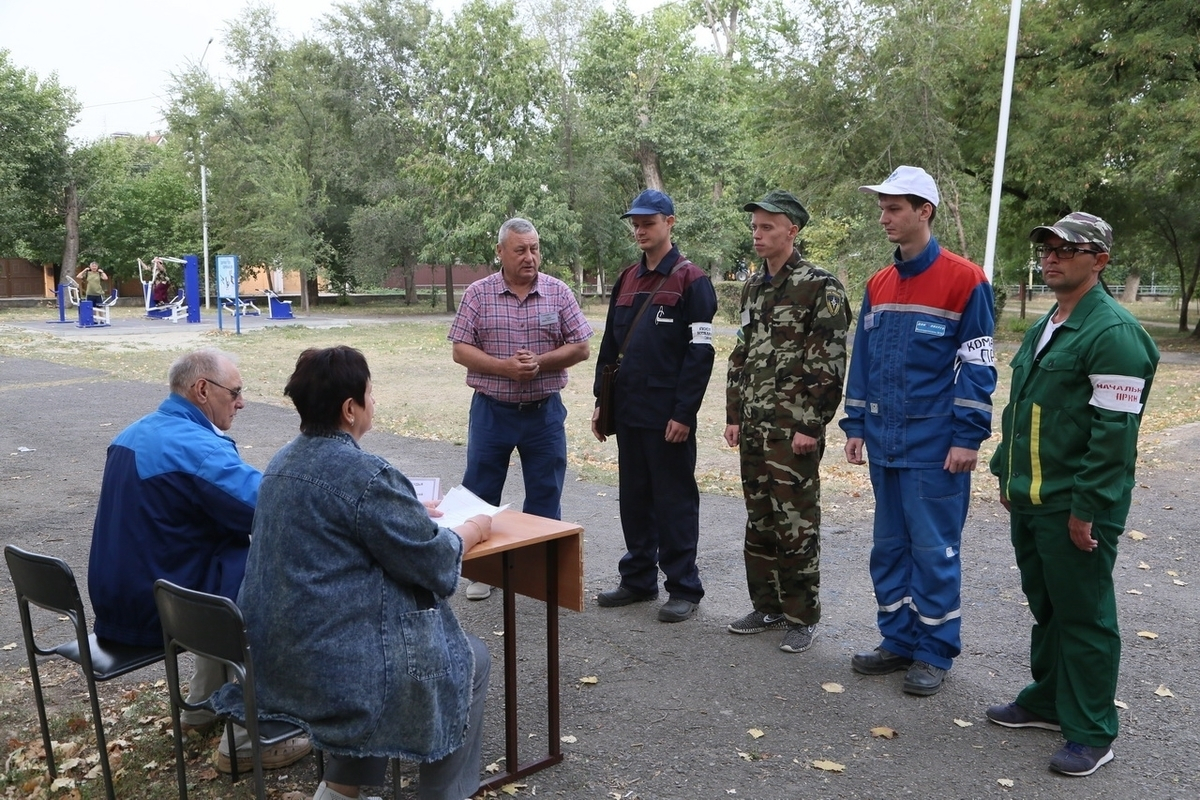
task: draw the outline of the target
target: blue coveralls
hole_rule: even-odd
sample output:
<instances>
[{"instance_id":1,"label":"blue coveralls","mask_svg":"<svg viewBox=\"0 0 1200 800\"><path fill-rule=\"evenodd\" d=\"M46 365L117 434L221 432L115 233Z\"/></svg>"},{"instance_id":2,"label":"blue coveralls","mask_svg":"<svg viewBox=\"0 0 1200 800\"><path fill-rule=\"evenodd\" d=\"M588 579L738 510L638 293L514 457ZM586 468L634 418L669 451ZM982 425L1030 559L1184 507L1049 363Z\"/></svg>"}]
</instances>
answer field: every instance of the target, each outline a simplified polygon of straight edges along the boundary
<instances>
[{"instance_id":1,"label":"blue coveralls","mask_svg":"<svg viewBox=\"0 0 1200 800\"><path fill-rule=\"evenodd\" d=\"M854 341L846 394L846 416L840 423L848 438L864 438L876 503L870 569L878 605L878 624L886 650L948 670L961 650L961 565L959 549L970 498L970 473L950 473L942 467L951 446L976 450L990 434L992 392L996 379L993 357L994 312L991 288L979 266L941 248L935 239L914 259L895 263L873 276L867 284Z\"/></svg>"}]
</instances>

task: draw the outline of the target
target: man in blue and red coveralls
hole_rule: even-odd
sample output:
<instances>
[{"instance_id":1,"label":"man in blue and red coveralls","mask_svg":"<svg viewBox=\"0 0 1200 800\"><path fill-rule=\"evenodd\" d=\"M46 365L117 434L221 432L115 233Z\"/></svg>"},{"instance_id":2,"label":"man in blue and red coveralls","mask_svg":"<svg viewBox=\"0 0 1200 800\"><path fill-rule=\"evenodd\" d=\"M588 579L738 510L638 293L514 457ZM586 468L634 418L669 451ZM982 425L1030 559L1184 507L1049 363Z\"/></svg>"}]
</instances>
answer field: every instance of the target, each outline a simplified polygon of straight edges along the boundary
<instances>
[{"instance_id":1,"label":"man in blue and red coveralls","mask_svg":"<svg viewBox=\"0 0 1200 800\"><path fill-rule=\"evenodd\" d=\"M637 196L623 218L629 219L642 259L623 270L613 287L597 364L594 392L598 398L604 367L615 363L625 343L614 398L619 464L619 508L627 551L619 561L620 585L597 596L599 606L616 607L658 598L658 569L664 572L669 600L657 611L660 622L679 622L691 618L704 594L696 562L699 527L699 492L695 477L696 453L696 418L713 368L712 320L718 303L708 275L682 255L670 239L675 219L672 199L661 191L648 189ZM592 418L592 432L601 443L607 439L598 429L598 407ZM648 298L645 313L637 315Z\"/></svg>"},{"instance_id":2,"label":"man in blue and red coveralls","mask_svg":"<svg viewBox=\"0 0 1200 800\"><path fill-rule=\"evenodd\" d=\"M877 194L881 225L895 248L894 263L874 275L867 283L853 344L842 427L848 439L844 450L849 463L862 465L866 446L875 500L874 536L870 562L882 643L872 651L853 655L852 668L861 674L880 675L907 669L903 691L923 697L937 693L961 648L961 536L969 505L971 472L976 468L978 447L989 437L996 375L993 360L994 305L991 288L980 267L942 248L930 232L940 197L935 182L922 168L901 165L882 184L859 187L862 192Z\"/></svg>"}]
</instances>

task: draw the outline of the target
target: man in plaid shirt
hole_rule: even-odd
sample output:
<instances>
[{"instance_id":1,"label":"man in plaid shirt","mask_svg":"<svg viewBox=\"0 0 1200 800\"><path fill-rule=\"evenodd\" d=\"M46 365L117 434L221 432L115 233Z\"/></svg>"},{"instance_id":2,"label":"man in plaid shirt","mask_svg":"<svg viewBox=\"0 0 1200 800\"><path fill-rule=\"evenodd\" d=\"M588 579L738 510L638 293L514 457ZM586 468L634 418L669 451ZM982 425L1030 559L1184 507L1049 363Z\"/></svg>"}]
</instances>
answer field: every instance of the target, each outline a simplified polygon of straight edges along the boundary
<instances>
[{"instance_id":1,"label":"man in plaid shirt","mask_svg":"<svg viewBox=\"0 0 1200 800\"><path fill-rule=\"evenodd\" d=\"M477 281L467 288L447 338L453 343L453 360L468 368L466 383L475 390L470 410L466 472L462 484L488 503L499 505L512 451L516 447L521 459L525 488L524 512L559 520L566 465L565 409L559 394L567 382L567 368L590 357L589 340L593 333L568 285L539 271L541 260L538 232L528 220L513 217L501 225L496 252L502 266L499 272ZM468 599L485 599L491 592L486 584L472 583L467 590Z\"/></svg>"}]
</instances>

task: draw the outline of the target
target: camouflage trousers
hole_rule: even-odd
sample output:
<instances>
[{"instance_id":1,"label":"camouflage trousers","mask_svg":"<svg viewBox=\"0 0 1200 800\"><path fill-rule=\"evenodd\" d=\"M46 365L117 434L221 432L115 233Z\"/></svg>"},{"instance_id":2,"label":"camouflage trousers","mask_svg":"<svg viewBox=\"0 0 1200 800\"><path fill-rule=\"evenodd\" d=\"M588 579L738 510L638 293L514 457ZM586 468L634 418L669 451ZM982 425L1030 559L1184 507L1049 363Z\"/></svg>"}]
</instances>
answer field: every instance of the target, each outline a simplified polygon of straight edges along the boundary
<instances>
[{"instance_id":1,"label":"camouflage trousers","mask_svg":"<svg viewBox=\"0 0 1200 800\"><path fill-rule=\"evenodd\" d=\"M823 439L816 453L799 455L792 452L790 439L765 439L762 432L743 428L740 443L741 470L747 515L744 554L749 595L755 610L767 614L783 613L791 623L814 624L819 621L820 491L819 465L824 448Z\"/></svg>"}]
</instances>

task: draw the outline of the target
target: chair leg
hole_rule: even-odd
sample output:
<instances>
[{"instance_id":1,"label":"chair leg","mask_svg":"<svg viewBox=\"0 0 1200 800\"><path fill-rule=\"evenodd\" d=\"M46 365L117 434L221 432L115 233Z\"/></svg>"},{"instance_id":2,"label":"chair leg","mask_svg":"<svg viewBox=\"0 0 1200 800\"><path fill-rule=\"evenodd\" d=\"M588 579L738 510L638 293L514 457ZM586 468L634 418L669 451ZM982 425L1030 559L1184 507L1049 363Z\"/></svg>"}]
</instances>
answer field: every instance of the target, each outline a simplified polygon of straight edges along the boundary
<instances>
[{"instance_id":1,"label":"chair leg","mask_svg":"<svg viewBox=\"0 0 1200 800\"><path fill-rule=\"evenodd\" d=\"M97 738L97 744L108 800L116 800L111 769L108 756L99 701L98 692L94 678L86 668L83 671L87 680Z\"/></svg>"},{"instance_id":2,"label":"chair leg","mask_svg":"<svg viewBox=\"0 0 1200 800\"><path fill-rule=\"evenodd\" d=\"M396 758L390 759L392 776L393 800L401 800L401 787L400 764L400 759Z\"/></svg>"},{"instance_id":3,"label":"chair leg","mask_svg":"<svg viewBox=\"0 0 1200 800\"><path fill-rule=\"evenodd\" d=\"M238 761L232 722L227 720L225 724L225 729L227 744L229 751L230 764L231 768L231 783L237 783L239 776L239 770Z\"/></svg>"},{"instance_id":4,"label":"chair leg","mask_svg":"<svg viewBox=\"0 0 1200 800\"><path fill-rule=\"evenodd\" d=\"M57 775L48 724L43 693L40 681L40 676L37 666L37 658L31 648L29 654L30 671L32 680L46 758L50 777L54 779Z\"/></svg>"},{"instance_id":5,"label":"chair leg","mask_svg":"<svg viewBox=\"0 0 1200 800\"><path fill-rule=\"evenodd\" d=\"M180 800L187 800L187 784L186 765L184 749L184 735L182 729L179 707L172 701L171 706L174 740L174 747L176 758L177 778Z\"/></svg>"}]
</instances>

